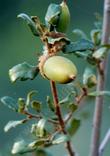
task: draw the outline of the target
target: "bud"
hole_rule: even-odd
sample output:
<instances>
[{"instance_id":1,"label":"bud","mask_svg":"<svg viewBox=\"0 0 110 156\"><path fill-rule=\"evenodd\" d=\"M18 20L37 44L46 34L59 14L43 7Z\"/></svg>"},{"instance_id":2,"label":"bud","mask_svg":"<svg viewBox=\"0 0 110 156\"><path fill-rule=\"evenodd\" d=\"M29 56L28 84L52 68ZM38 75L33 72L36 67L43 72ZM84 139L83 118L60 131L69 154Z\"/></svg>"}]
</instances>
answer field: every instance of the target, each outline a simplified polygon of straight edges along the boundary
<instances>
[{"instance_id":1,"label":"bud","mask_svg":"<svg viewBox=\"0 0 110 156\"><path fill-rule=\"evenodd\" d=\"M59 32L66 32L70 22L70 14L69 9L66 3L66 2L63 1L60 5L61 7L61 12L59 16L59 20L57 26L56 25L56 30Z\"/></svg>"}]
</instances>

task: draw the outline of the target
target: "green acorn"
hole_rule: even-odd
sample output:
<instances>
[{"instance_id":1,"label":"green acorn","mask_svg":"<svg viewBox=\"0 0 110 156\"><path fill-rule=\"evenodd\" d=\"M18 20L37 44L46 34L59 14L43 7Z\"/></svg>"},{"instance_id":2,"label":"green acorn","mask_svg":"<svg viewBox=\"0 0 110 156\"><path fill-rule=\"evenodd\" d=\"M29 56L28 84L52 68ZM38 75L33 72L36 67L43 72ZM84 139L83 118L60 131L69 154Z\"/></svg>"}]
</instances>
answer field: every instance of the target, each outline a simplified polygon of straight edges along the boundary
<instances>
[{"instance_id":1,"label":"green acorn","mask_svg":"<svg viewBox=\"0 0 110 156\"><path fill-rule=\"evenodd\" d=\"M49 58L45 61L45 62L43 66L43 73L46 78L50 80L52 80L59 83L64 84L68 83L74 80L77 74L77 71L76 67L73 62L66 58L61 56L53 56Z\"/></svg>"},{"instance_id":2,"label":"green acorn","mask_svg":"<svg viewBox=\"0 0 110 156\"><path fill-rule=\"evenodd\" d=\"M59 32L66 32L70 22L70 14L69 9L66 3L66 2L63 1L60 5L61 7L61 12L60 12L58 24L56 26L56 30Z\"/></svg>"}]
</instances>

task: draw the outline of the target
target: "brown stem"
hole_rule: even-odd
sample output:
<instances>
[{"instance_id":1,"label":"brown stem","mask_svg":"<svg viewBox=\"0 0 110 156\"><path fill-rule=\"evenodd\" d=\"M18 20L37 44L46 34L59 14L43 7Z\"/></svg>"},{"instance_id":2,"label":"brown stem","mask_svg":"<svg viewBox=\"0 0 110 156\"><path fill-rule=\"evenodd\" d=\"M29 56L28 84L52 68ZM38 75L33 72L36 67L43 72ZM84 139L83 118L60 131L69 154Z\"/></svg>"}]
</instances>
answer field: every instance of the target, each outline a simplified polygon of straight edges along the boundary
<instances>
[{"instance_id":1,"label":"brown stem","mask_svg":"<svg viewBox=\"0 0 110 156\"><path fill-rule=\"evenodd\" d=\"M76 102L78 105L82 102L83 98L87 96L88 92L87 94L87 88L83 87L85 88L82 88L82 92L80 96L76 97Z\"/></svg>"},{"instance_id":2,"label":"brown stem","mask_svg":"<svg viewBox=\"0 0 110 156\"><path fill-rule=\"evenodd\" d=\"M53 94L54 106L55 106L56 114L58 118L59 122L59 127L60 125L61 131L64 132L62 133L66 135L67 133L65 129L65 123L63 119L60 107L58 99L57 91L55 82L54 81L50 81L52 93ZM70 140L69 142L68 140L65 144L65 146L68 151L69 156L75 156L75 153L72 148Z\"/></svg>"},{"instance_id":3,"label":"brown stem","mask_svg":"<svg viewBox=\"0 0 110 156\"><path fill-rule=\"evenodd\" d=\"M90 156L99 156L99 147L100 139L101 127L103 106L103 96L98 96L97 98L96 96L96 101L94 114L93 125L92 139L91 143ZM102 42L100 43L104 44L108 44L109 43L110 29L110 0L105 0L104 5L104 16L102 36ZM105 80L105 74L107 61L105 58L102 63L100 65L101 69L103 74L100 73L100 69L98 69L98 78L97 91L102 91L104 90Z\"/></svg>"}]
</instances>

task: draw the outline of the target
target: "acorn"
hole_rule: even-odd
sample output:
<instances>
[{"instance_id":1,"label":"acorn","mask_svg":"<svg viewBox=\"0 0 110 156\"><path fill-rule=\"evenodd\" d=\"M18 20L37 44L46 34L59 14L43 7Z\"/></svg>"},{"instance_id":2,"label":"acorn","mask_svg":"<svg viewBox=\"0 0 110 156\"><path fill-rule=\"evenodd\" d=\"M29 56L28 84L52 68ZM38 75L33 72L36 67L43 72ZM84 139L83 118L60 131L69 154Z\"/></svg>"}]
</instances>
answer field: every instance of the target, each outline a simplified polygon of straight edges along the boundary
<instances>
[{"instance_id":1,"label":"acorn","mask_svg":"<svg viewBox=\"0 0 110 156\"><path fill-rule=\"evenodd\" d=\"M58 24L56 25L56 29L58 32L62 32L65 33L66 32L70 22L70 12L68 7L65 1L64 1L60 4L61 8L61 11L59 17Z\"/></svg>"},{"instance_id":2,"label":"acorn","mask_svg":"<svg viewBox=\"0 0 110 156\"><path fill-rule=\"evenodd\" d=\"M43 69L42 69L44 76L48 79L59 83L64 84L68 83L72 81L76 78L77 73L77 69L74 63L68 59L64 57L60 56L51 56L53 57L49 57L45 62L43 66Z\"/></svg>"}]
</instances>

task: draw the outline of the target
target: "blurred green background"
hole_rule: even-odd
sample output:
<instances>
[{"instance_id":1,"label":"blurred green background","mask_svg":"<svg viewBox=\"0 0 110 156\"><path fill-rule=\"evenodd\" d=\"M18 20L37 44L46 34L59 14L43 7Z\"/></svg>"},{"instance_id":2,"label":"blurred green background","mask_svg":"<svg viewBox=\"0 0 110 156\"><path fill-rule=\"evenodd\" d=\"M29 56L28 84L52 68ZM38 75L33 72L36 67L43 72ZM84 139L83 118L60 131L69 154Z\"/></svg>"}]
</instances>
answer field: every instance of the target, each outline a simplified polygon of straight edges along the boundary
<instances>
[{"instance_id":1,"label":"blurred green background","mask_svg":"<svg viewBox=\"0 0 110 156\"><path fill-rule=\"evenodd\" d=\"M38 38L34 37L25 23L21 20L16 18L19 13L26 13L29 15L36 15L40 17L43 22L44 18L48 5L53 2L58 3L62 2L59 0L4 0L0 0L0 72L0 97L7 95L15 98L16 99L19 97L26 97L26 94L31 90L39 90L38 99L44 101L46 96L50 94L49 82L44 80L39 75L34 81L18 82L15 84L11 84L8 74L8 70L13 66L19 63L26 61L32 64L36 64L37 58L37 54L42 50L41 43ZM93 26L93 23L95 19L94 12L98 12L102 14L103 10L103 0L94 0L90 1L86 0L68 0L68 4L70 8L71 16L71 21L70 28L68 32L70 38L74 37L71 35L72 29L79 28L85 31L89 36L89 32ZM3 128L8 121L23 118L18 115L7 108L1 104L0 105L0 156L7 156L13 143L17 138L22 137L22 135L26 135L26 131L22 127L18 126L18 128L13 129L8 133L4 133ZM88 156L90 143L92 124L92 115L94 107L93 100L84 106L81 111L89 113L89 119L83 120L80 128L77 133L73 139L73 143L77 151L79 152L80 156ZM102 137L103 137L110 125L110 118L109 99L106 100L104 107L102 130ZM53 149L52 147L53 154L58 156L65 155L65 151L62 145L60 149L57 145ZM79 74L83 72L85 64L82 60L77 60L73 56L73 59L76 63L79 70ZM105 150L104 156L110 156L110 143ZM106 88L110 90L110 85L109 74L107 77L107 83ZM28 124L26 129L30 129Z\"/></svg>"}]
</instances>

